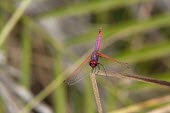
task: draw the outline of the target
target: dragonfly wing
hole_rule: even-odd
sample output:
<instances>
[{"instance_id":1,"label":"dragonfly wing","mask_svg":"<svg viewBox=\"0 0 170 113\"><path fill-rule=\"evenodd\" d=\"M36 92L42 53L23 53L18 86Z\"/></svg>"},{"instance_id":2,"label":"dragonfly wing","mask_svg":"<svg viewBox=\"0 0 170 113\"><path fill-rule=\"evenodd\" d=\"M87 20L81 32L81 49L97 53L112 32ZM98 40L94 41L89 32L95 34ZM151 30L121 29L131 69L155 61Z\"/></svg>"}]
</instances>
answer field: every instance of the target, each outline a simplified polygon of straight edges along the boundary
<instances>
[{"instance_id":1,"label":"dragonfly wing","mask_svg":"<svg viewBox=\"0 0 170 113\"><path fill-rule=\"evenodd\" d=\"M160 80L156 80L158 79L143 76L134 74L121 73L111 72L107 72L107 76L115 77L120 78L127 78L132 79L138 81L145 82L149 83L156 84L164 86L166 86L170 87L170 82L168 81ZM105 72L104 71L100 71L99 70L98 75L105 76Z\"/></svg>"},{"instance_id":2,"label":"dragonfly wing","mask_svg":"<svg viewBox=\"0 0 170 113\"><path fill-rule=\"evenodd\" d=\"M106 69L105 69L106 71L102 71L102 74L100 72L97 74L101 75L106 75L120 78L124 78L122 77L133 79L137 81L139 81L151 83L161 85L170 87L170 82L162 80L159 80L152 78L142 76L132 73L130 66L126 63L121 62L115 59L109 57L101 53L98 53L99 56L101 56L99 57L105 61L104 66L105 67L106 67ZM116 66L121 68L122 69L117 69L115 68ZM108 63L107 62L106 66L105 65L105 63L108 61L112 61ZM111 66L111 68L110 69L107 67ZM114 65L109 65L112 63ZM104 59L102 58L106 58ZM106 60L107 59L109 60Z\"/></svg>"},{"instance_id":3,"label":"dragonfly wing","mask_svg":"<svg viewBox=\"0 0 170 113\"><path fill-rule=\"evenodd\" d=\"M65 82L69 85L73 85L80 81L81 80L86 76L90 74L86 71L92 71L90 69L92 68L89 66L89 62L90 58L91 55L89 55L75 70L69 75L65 78L64 82Z\"/></svg>"},{"instance_id":4,"label":"dragonfly wing","mask_svg":"<svg viewBox=\"0 0 170 113\"><path fill-rule=\"evenodd\" d=\"M100 61L99 62L104 65L103 66L105 69L105 71L110 71L119 72L123 73L121 72L132 73L132 69L131 69L129 64L128 63L124 63L115 59L111 58L108 56L101 53L98 53L99 58L100 56Z\"/></svg>"}]
</instances>

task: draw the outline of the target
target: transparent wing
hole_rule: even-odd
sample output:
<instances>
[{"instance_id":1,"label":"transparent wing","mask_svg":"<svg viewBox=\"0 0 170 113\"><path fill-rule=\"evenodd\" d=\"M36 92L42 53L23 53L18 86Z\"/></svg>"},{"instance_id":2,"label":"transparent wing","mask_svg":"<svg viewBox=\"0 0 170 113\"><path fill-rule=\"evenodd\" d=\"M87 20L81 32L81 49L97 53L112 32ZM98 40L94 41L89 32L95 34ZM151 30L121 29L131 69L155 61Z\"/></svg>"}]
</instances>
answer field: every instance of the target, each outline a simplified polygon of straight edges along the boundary
<instances>
[{"instance_id":1,"label":"transparent wing","mask_svg":"<svg viewBox=\"0 0 170 113\"><path fill-rule=\"evenodd\" d=\"M133 79L137 81L147 82L150 83L166 86L170 87L170 82L162 80L158 80L153 78L146 77L138 75L132 73L132 70L128 64L126 63L121 62L115 59L109 57L101 53L98 53L98 54L102 60L100 61L103 63L105 70L103 71L102 69L99 73L98 71L98 75L109 76L117 77L118 78L123 78L121 77ZM101 73L102 71L102 75ZM108 62L109 61L111 62Z\"/></svg>"},{"instance_id":2,"label":"transparent wing","mask_svg":"<svg viewBox=\"0 0 170 113\"><path fill-rule=\"evenodd\" d=\"M121 73L111 72L107 72L107 76L110 76L120 78L127 78L132 79L138 81L150 83L159 85L166 86L170 87L170 82L168 81L153 79L155 78L146 77L139 75L133 74ZM102 76L106 76L105 72L101 71L100 70L97 74Z\"/></svg>"},{"instance_id":3,"label":"transparent wing","mask_svg":"<svg viewBox=\"0 0 170 113\"><path fill-rule=\"evenodd\" d=\"M120 72L123 73L121 72L128 73L132 73L132 68L129 67L131 66L127 63L124 63L112 58L110 58L110 57L105 55L101 53L98 53L98 56L100 57L99 60L99 64L100 62L99 66L101 64L100 68L102 66L103 69L101 69L107 72L108 71Z\"/></svg>"},{"instance_id":4,"label":"transparent wing","mask_svg":"<svg viewBox=\"0 0 170 113\"><path fill-rule=\"evenodd\" d=\"M65 78L64 82L65 82L69 85L73 85L80 81L81 80L85 77L89 75L91 70L91 66L90 68L89 64L90 56L92 55L89 55L75 70L69 75Z\"/></svg>"}]
</instances>

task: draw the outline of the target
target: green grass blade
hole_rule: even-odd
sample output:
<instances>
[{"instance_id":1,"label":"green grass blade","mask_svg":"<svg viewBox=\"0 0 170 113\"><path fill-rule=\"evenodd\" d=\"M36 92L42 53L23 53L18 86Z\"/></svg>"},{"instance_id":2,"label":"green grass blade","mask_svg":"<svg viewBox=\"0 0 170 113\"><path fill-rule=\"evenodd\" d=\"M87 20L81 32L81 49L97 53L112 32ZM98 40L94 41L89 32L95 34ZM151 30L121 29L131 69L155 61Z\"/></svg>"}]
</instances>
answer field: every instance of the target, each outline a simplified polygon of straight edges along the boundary
<instances>
[{"instance_id":1,"label":"green grass blade","mask_svg":"<svg viewBox=\"0 0 170 113\"><path fill-rule=\"evenodd\" d=\"M40 18L40 19L45 17L47 18L51 17L58 16L62 17L63 16L80 15L86 13L99 12L104 11L115 8L131 5L142 1L140 0L130 0L126 1L120 0L108 0L104 1L102 0L98 0L96 1L84 2L84 3L82 2L78 4L71 4L67 6L64 6L60 8L54 9L50 11L48 11L44 13L43 11L43 13L36 16L36 18ZM144 0L141 2L147 2L150 0Z\"/></svg>"},{"instance_id":2,"label":"green grass blade","mask_svg":"<svg viewBox=\"0 0 170 113\"><path fill-rule=\"evenodd\" d=\"M66 113L66 92L65 92L66 90L64 85L60 85L57 89L57 90L54 91L53 100L54 112L57 113ZM59 55L55 55L54 62L54 79L58 77L59 75L61 76L65 76L60 74L61 72L61 56Z\"/></svg>"},{"instance_id":3,"label":"green grass blade","mask_svg":"<svg viewBox=\"0 0 170 113\"><path fill-rule=\"evenodd\" d=\"M133 35L142 32L148 31L150 29L163 27L168 26L170 26L170 14L160 14L162 15L158 15L147 20L137 21L133 21L122 23L122 24L111 27L103 27L103 38L111 38L111 40L106 41L111 43L113 42L113 38L114 36L114 40L122 38L126 36ZM88 30L91 31L87 34L76 37L69 40L65 43L69 46L70 45L78 44L79 43L83 43L87 42L88 43L90 41L95 40L95 39L97 35L97 27L93 27L95 28Z\"/></svg>"},{"instance_id":4,"label":"green grass blade","mask_svg":"<svg viewBox=\"0 0 170 113\"><path fill-rule=\"evenodd\" d=\"M127 62L136 62L140 61L149 60L155 58L157 58L168 55L169 53L170 55L170 41L165 41L161 42L157 43L159 44L149 45L143 48L136 51L128 51L121 54L117 56L113 56L116 58Z\"/></svg>"},{"instance_id":5,"label":"green grass blade","mask_svg":"<svg viewBox=\"0 0 170 113\"><path fill-rule=\"evenodd\" d=\"M25 27L27 26L22 26L24 27L22 33L22 41L21 56L21 65L20 63L21 75L20 80L21 84L27 88L30 86L31 66L31 58L32 48L32 44L31 42L32 40L30 36L31 35L30 32L29 28Z\"/></svg>"},{"instance_id":6,"label":"green grass blade","mask_svg":"<svg viewBox=\"0 0 170 113\"><path fill-rule=\"evenodd\" d=\"M2 30L0 34L0 48L8 36L12 29L16 24L19 19L22 15L27 7L31 1L32 0L23 0L18 8L12 16L8 22Z\"/></svg>"}]
</instances>

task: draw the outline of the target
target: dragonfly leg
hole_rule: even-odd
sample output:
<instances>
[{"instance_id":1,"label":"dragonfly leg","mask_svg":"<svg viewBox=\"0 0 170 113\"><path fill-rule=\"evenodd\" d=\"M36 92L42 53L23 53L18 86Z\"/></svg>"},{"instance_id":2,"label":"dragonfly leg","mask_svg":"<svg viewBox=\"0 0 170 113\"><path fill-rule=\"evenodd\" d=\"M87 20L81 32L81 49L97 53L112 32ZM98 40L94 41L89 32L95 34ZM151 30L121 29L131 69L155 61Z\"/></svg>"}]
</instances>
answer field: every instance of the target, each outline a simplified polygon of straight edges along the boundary
<instances>
[{"instance_id":1,"label":"dragonfly leg","mask_svg":"<svg viewBox=\"0 0 170 113\"><path fill-rule=\"evenodd\" d=\"M98 70L97 71L97 75L100 69L100 66L98 65L97 66ZM98 64L99 64L99 63L98 62Z\"/></svg>"},{"instance_id":2,"label":"dragonfly leg","mask_svg":"<svg viewBox=\"0 0 170 113\"><path fill-rule=\"evenodd\" d=\"M91 73L95 73L96 69L95 71L95 68L92 68Z\"/></svg>"},{"instance_id":3,"label":"dragonfly leg","mask_svg":"<svg viewBox=\"0 0 170 113\"><path fill-rule=\"evenodd\" d=\"M90 72L96 74L96 71L98 73L97 69L95 68L97 67L91 69L93 70ZM96 66L99 68L101 67Z\"/></svg>"},{"instance_id":4,"label":"dragonfly leg","mask_svg":"<svg viewBox=\"0 0 170 113\"><path fill-rule=\"evenodd\" d=\"M99 63L98 64L102 66L107 77L107 73L105 68L103 64ZM100 71L100 66L98 66L98 67Z\"/></svg>"},{"instance_id":5,"label":"dragonfly leg","mask_svg":"<svg viewBox=\"0 0 170 113\"><path fill-rule=\"evenodd\" d=\"M98 65L97 64L98 70L100 70L100 66ZM99 64L99 63L98 62L98 64Z\"/></svg>"}]
</instances>

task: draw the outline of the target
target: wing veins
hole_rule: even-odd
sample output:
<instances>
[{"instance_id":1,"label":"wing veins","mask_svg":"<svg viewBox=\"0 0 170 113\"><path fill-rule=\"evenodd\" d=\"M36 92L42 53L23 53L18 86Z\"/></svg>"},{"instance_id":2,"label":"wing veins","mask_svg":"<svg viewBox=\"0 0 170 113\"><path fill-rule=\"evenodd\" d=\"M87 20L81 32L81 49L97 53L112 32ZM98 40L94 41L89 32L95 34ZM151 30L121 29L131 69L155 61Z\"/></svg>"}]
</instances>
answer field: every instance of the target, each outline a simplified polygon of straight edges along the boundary
<instances>
[{"instance_id":1,"label":"wing veins","mask_svg":"<svg viewBox=\"0 0 170 113\"><path fill-rule=\"evenodd\" d=\"M101 53L98 53L99 57L103 57L108 59L109 60L122 65L123 64L127 64L125 63L124 63L115 59L111 58L108 56Z\"/></svg>"},{"instance_id":2,"label":"wing veins","mask_svg":"<svg viewBox=\"0 0 170 113\"><path fill-rule=\"evenodd\" d=\"M87 57L86 58L74 71L70 74L70 75L65 78L64 82L71 78L73 76L74 76L75 73L87 62L91 55L90 55Z\"/></svg>"},{"instance_id":3,"label":"wing veins","mask_svg":"<svg viewBox=\"0 0 170 113\"><path fill-rule=\"evenodd\" d=\"M111 72L107 72L107 75L111 77L123 78L121 77L127 78L138 81L149 83L156 84L164 86L166 86L170 87L170 82L169 81L154 79L155 78L146 77L139 75L131 74L123 73ZM105 76L105 72L101 71L98 73L98 75Z\"/></svg>"},{"instance_id":4,"label":"wing veins","mask_svg":"<svg viewBox=\"0 0 170 113\"><path fill-rule=\"evenodd\" d=\"M145 77L137 75L134 75L122 73L121 74L126 77L136 79L134 80L140 81L152 83L161 85L168 86L170 87L170 82L162 80L158 80L153 78Z\"/></svg>"}]
</instances>

